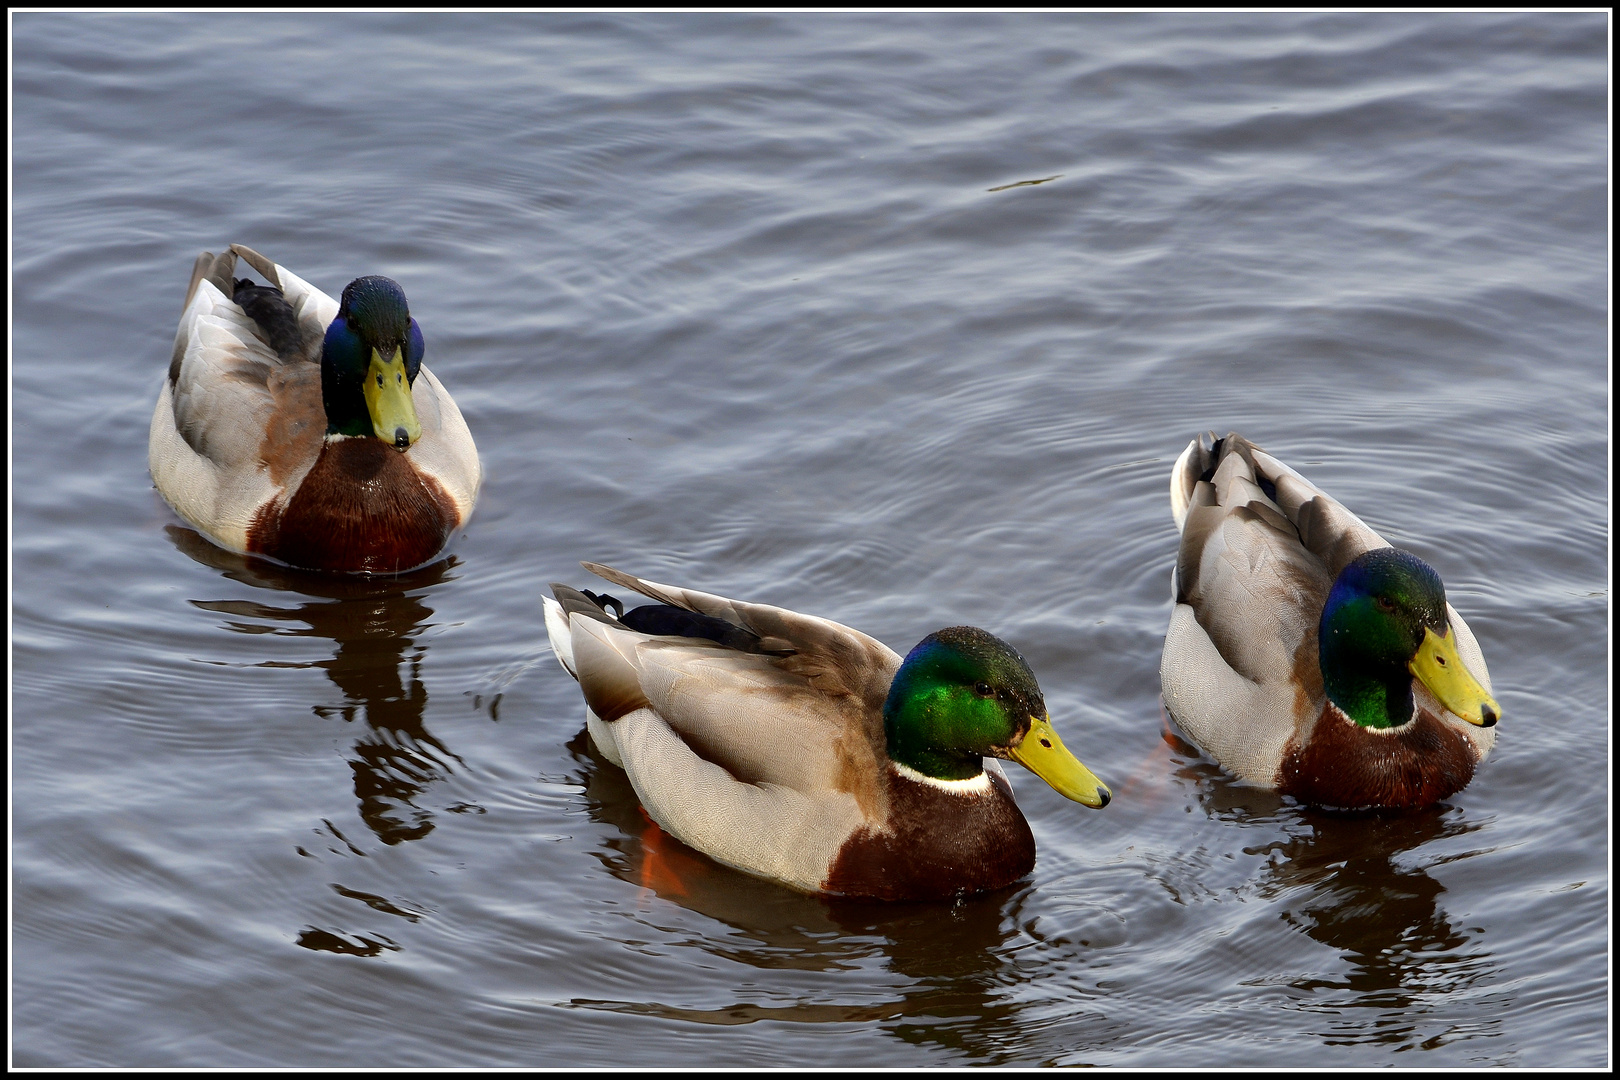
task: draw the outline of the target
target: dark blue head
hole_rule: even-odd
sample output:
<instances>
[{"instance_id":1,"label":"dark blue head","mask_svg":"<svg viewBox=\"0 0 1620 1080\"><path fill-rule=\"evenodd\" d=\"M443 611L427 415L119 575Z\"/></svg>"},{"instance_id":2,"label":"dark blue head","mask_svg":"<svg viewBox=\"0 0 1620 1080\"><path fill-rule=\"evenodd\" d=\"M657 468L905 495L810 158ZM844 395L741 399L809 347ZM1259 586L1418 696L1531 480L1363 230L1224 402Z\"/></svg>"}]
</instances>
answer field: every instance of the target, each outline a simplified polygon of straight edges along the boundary
<instances>
[{"instance_id":1,"label":"dark blue head","mask_svg":"<svg viewBox=\"0 0 1620 1080\"><path fill-rule=\"evenodd\" d=\"M425 343L417 322L411 317L404 291L394 280L376 275L355 279L343 291L338 316L327 329L322 358L323 394L328 420L328 434L379 437L403 450L421 435L410 393L425 353Z\"/></svg>"},{"instance_id":2,"label":"dark blue head","mask_svg":"<svg viewBox=\"0 0 1620 1080\"><path fill-rule=\"evenodd\" d=\"M1442 580L1430 565L1411 553L1390 547L1364 552L1344 568L1332 586L1319 623L1319 657L1326 693L1345 714L1364 727L1384 728L1406 724L1413 716L1412 680L1416 676L1453 713L1473 723L1489 727L1501 713L1497 704L1468 672L1456 650Z\"/></svg>"}]
</instances>

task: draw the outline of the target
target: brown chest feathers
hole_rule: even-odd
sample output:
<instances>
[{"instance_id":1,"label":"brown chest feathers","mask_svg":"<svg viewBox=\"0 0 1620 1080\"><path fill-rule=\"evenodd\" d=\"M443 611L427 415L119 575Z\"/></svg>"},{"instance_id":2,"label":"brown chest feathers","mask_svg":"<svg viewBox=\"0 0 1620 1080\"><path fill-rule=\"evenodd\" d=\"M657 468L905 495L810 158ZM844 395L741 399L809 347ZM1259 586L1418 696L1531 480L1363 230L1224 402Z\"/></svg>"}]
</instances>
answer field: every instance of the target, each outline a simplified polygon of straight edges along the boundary
<instances>
[{"instance_id":1,"label":"brown chest feathers","mask_svg":"<svg viewBox=\"0 0 1620 1080\"><path fill-rule=\"evenodd\" d=\"M259 512L248 532L248 549L296 566L322 570L394 573L417 567L441 551L459 520L453 502L437 482L416 472L405 455L375 438L348 438L324 443L319 456L289 501L272 503Z\"/></svg>"},{"instance_id":2,"label":"brown chest feathers","mask_svg":"<svg viewBox=\"0 0 1620 1080\"><path fill-rule=\"evenodd\" d=\"M1326 703L1306 745L1302 747L1295 736L1288 744L1278 774L1278 791L1314 805L1348 808L1416 808L1430 805L1459 791L1471 781L1478 759L1475 747L1466 736L1421 707L1413 721L1401 728L1381 733L1361 728L1330 703Z\"/></svg>"},{"instance_id":3,"label":"brown chest feathers","mask_svg":"<svg viewBox=\"0 0 1620 1080\"><path fill-rule=\"evenodd\" d=\"M1035 864L1035 843L1030 829L1004 782L992 775L989 790L971 797L954 793L887 771L890 816L887 830L862 829L846 840L830 870L824 889L831 893L888 900L933 900L1001 888L1028 874Z\"/></svg>"}]
</instances>

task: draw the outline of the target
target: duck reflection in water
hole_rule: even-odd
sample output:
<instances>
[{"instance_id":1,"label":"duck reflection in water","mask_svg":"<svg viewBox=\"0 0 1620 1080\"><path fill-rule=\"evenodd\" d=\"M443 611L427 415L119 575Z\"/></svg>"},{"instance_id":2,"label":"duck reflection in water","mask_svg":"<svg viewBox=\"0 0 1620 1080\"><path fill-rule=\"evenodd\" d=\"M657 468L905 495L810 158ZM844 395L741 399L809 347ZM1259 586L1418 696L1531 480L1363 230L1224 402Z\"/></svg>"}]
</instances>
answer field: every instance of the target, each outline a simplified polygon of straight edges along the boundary
<instances>
[{"instance_id":1,"label":"duck reflection in water","mask_svg":"<svg viewBox=\"0 0 1620 1080\"><path fill-rule=\"evenodd\" d=\"M1258 893L1272 903L1286 924L1337 953L1349 969L1341 978L1330 977L1314 962L1284 982L1296 990L1304 1008L1322 1013L1329 1026L1320 1033L1326 1042L1393 1044L1393 1048L1417 1048L1451 1028L1445 1004L1459 992L1491 978L1498 965L1478 939L1483 929L1465 928L1447 914L1441 899L1446 890L1425 868L1486 853L1456 851L1456 839L1480 830L1486 823L1443 803L1419 810L1339 812L1291 804L1275 794L1233 782L1189 744L1169 735L1181 764L1177 777L1197 789L1199 802L1212 818L1255 824L1266 818L1282 825L1285 837L1245 851L1269 858L1258 884ZM1471 1035L1496 1024L1471 1011L1466 1022ZM1449 853L1424 855L1440 847Z\"/></svg>"},{"instance_id":2,"label":"duck reflection in water","mask_svg":"<svg viewBox=\"0 0 1620 1080\"><path fill-rule=\"evenodd\" d=\"M1336 816L1307 808L1301 812L1311 831L1267 847L1274 856L1273 875L1266 888L1277 896L1290 889L1301 898L1283 909L1283 919L1316 941L1338 951L1351 967L1340 981L1316 974L1298 976L1293 984L1324 1006L1331 1000L1332 1025L1321 1033L1329 1041L1420 1045L1433 1033L1435 1004L1491 975L1497 964L1471 933L1447 916L1440 898L1446 889L1420 865L1403 865L1413 852L1434 842L1464 835L1482 827L1453 808L1433 807L1403 815ZM1490 1022L1474 1016L1471 1029ZM1427 862L1451 861L1442 855Z\"/></svg>"},{"instance_id":3,"label":"duck reflection in water","mask_svg":"<svg viewBox=\"0 0 1620 1080\"><path fill-rule=\"evenodd\" d=\"M675 1001L574 1000L573 1007L656 1016L704 1024L731 1025L760 1021L875 1023L905 1042L945 1046L982 1062L1011 1061L1004 1036L1018 1006L1007 993L1008 951L1019 931L1018 908L1029 891L1028 883L950 903L861 901L805 894L724 866L668 835L647 817L625 773L599 757L584 728L569 744L591 819L614 827L615 834L596 854L609 873L638 888L637 915L657 922L663 933L674 932L655 910L666 901L726 925L732 933L715 933L711 926L695 927L680 946L755 968L852 973L847 990L834 993L832 1001L804 1001L786 1005L739 1001L718 1009L688 1008Z\"/></svg>"},{"instance_id":4,"label":"duck reflection in water","mask_svg":"<svg viewBox=\"0 0 1620 1080\"><path fill-rule=\"evenodd\" d=\"M382 843L392 845L426 836L434 827L431 813L416 803L426 786L450 773L449 760L459 760L423 726L428 695L419 670L427 647L414 641L432 614L419 593L452 577L454 557L403 575L384 577L322 574L292 569L220 549L191 529L170 525L166 531L177 548L195 560L249 586L324 598L287 607L246 600L190 601L201 609L250 621L225 623L228 628L246 633L265 633L264 621L296 625L274 632L332 640L337 649L330 659L302 662L263 661L263 667L322 668L344 697L340 704L313 706L316 716L366 721L350 760L361 818Z\"/></svg>"}]
</instances>

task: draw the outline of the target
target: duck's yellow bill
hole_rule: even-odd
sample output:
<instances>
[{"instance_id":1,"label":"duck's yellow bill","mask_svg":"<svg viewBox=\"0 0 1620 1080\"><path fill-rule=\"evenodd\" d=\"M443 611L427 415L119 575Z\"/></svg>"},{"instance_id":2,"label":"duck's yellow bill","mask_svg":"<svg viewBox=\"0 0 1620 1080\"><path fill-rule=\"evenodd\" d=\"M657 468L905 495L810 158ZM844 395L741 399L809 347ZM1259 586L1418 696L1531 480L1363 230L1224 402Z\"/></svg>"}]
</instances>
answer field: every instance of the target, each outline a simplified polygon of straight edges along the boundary
<instances>
[{"instance_id":1,"label":"duck's yellow bill","mask_svg":"<svg viewBox=\"0 0 1620 1080\"><path fill-rule=\"evenodd\" d=\"M406 374L403 349L397 349L387 360L374 348L364 383L364 395L377 437L402 450L415 443L422 435Z\"/></svg>"},{"instance_id":2,"label":"duck's yellow bill","mask_svg":"<svg viewBox=\"0 0 1620 1080\"><path fill-rule=\"evenodd\" d=\"M1448 626L1443 637L1428 628L1418 651L1409 664L1409 669L1449 711L1468 722L1483 727L1493 727L1502 716L1499 705L1466 668L1457 652L1454 631Z\"/></svg>"},{"instance_id":3,"label":"duck's yellow bill","mask_svg":"<svg viewBox=\"0 0 1620 1080\"><path fill-rule=\"evenodd\" d=\"M1029 769L1065 797L1094 808L1105 807L1111 799L1111 791L1067 749L1054 731L1049 718L1032 718L1032 726L1022 741L1011 749L1010 757Z\"/></svg>"}]
</instances>

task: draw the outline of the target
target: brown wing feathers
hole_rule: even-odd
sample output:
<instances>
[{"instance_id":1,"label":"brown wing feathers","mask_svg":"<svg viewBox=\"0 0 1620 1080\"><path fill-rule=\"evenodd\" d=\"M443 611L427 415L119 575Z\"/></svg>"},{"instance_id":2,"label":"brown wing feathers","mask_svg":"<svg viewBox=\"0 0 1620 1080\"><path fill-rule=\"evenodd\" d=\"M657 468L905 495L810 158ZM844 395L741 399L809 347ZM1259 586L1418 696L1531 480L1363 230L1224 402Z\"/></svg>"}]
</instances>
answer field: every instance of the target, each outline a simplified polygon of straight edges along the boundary
<instances>
[{"instance_id":1,"label":"brown wing feathers","mask_svg":"<svg viewBox=\"0 0 1620 1080\"><path fill-rule=\"evenodd\" d=\"M901 658L872 638L839 624L768 605L738 602L723 597L650 583L598 563L586 562L581 565L598 576L674 608L695 613L699 620L678 632L689 639L706 638L742 651L768 655L777 670L803 678L816 693L826 697L851 696L862 702L866 711L878 716ZM622 621L626 626L642 618L665 634L683 621L671 615L635 615L646 608L627 611ZM600 606L593 603L592 608L603 618ZM731 634L713 624L735 629Z\"/></svg>"}]
</instances>

